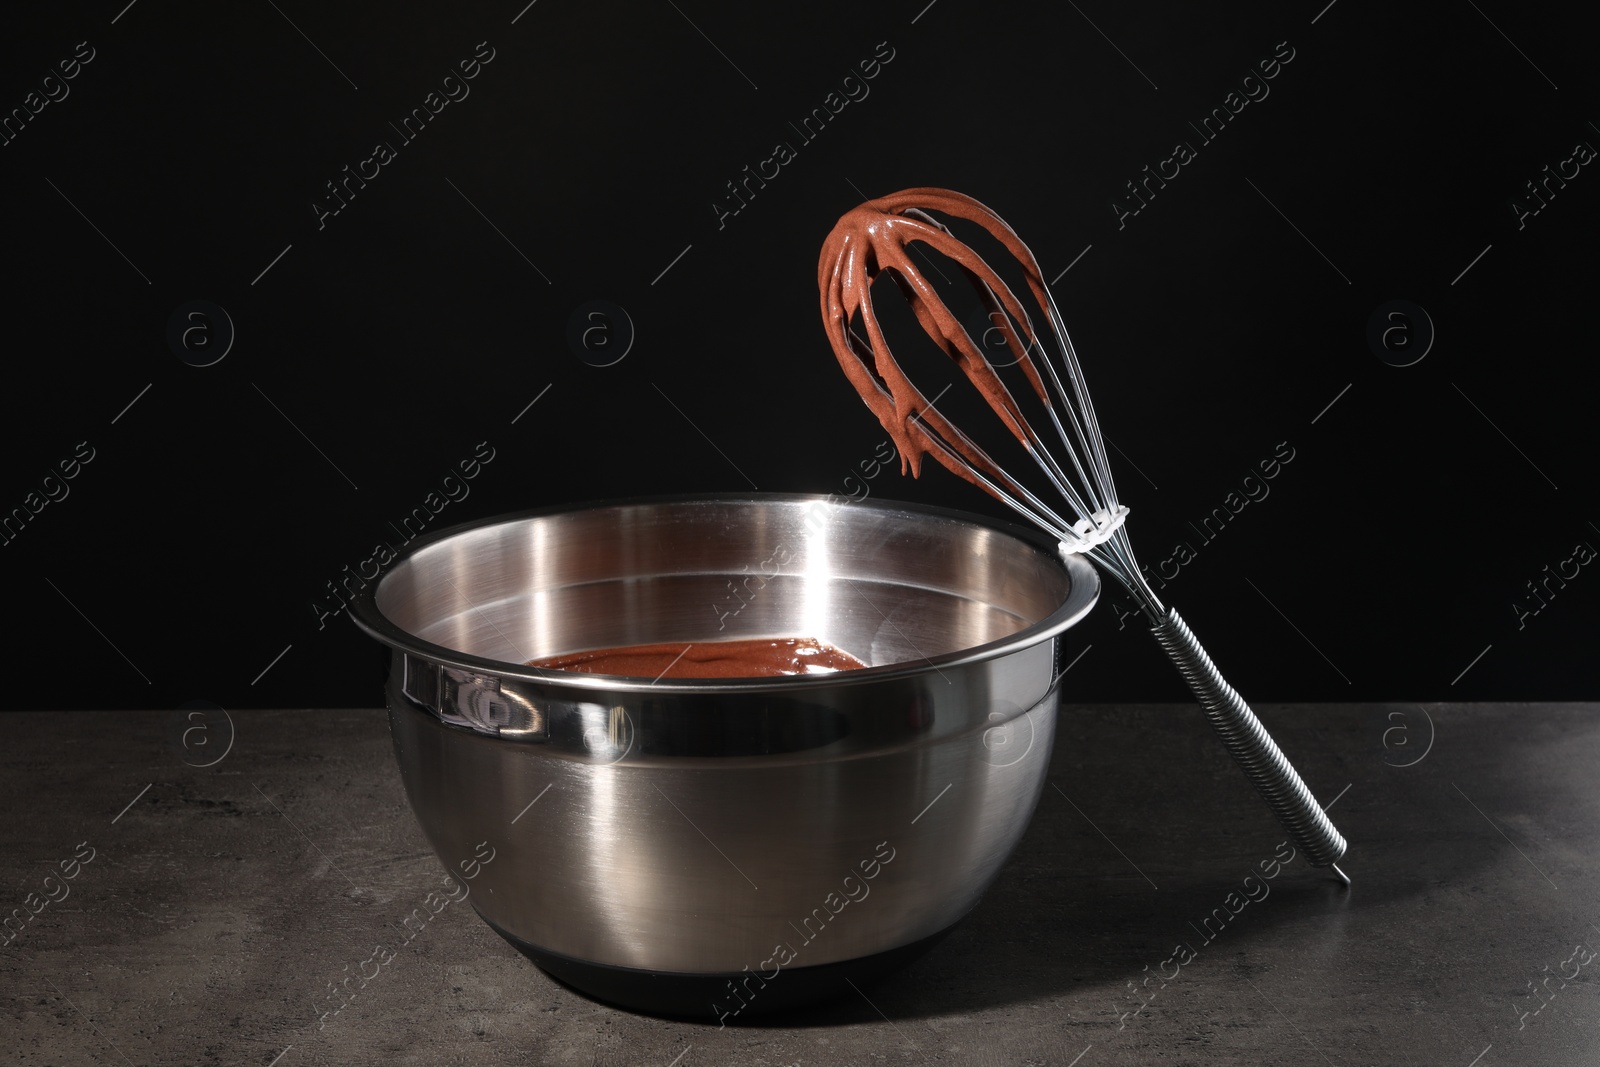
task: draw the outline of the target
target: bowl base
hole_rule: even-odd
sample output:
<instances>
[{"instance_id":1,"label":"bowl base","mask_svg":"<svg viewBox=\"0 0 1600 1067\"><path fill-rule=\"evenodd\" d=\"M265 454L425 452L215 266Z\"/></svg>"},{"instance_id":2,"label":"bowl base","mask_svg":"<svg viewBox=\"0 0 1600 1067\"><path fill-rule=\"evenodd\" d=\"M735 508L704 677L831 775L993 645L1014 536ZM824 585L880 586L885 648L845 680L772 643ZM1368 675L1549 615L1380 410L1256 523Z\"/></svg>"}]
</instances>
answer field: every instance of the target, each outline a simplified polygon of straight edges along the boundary
<instances>
[{"instance_id":1,"label":"bowl base","mask_svg":"<svg viewBox=\"0 0 1600 1067\"><path fill-rule=\"evenodd\" d=\"M850 983L865 985L907 965L936 945L953 929L953 925L916 942L866 957L820 965L786 968L765 984L748 971L708 974L651 971L582 961L537 947L506 931L480 914L487 925L554 979L590 998L633 1011L679 1019L724 1025L841 997L854 992ZM749 993L738 983L747 980Z\"/></svg>"}]
</instances>

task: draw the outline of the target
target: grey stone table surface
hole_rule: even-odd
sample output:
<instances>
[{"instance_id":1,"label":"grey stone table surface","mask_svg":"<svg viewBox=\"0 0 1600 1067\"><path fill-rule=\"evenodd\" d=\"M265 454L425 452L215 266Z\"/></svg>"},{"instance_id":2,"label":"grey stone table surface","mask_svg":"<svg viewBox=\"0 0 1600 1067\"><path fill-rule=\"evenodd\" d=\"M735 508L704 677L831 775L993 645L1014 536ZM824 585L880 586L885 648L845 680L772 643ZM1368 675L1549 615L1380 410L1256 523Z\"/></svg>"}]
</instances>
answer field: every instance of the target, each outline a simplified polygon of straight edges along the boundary
<instances>
[{"instance_id":1,"label":"grey stone table surface","mask_svg":"<svg viewBox=\"0 0 1600 1067\"><path fill-rule=\"evenodd\" d=\"M1064 707L1048 785L1022 844L978 907L937 947L901 972L828 1005L758 1025L718 1026L640 1016L586 999L545 976L461 904L436 895L447 878L410 814L394 764L385 713L375 710L236 712L181 745L177 713L0 714L0 911L10 918L0 946L0 1062L26 1064L619 1064L667 1067L910 1064L1040 1065L1267 1064L1586 1065L1600 1064L1600 790L1600 704L1461 705L1265 705L1257 708L1349 841L1350 890L1298 858L1272 869L1282 833L1191 706ZM417 909L426 919L374 978L363 966Z\"/></svg>"}]
</instances>

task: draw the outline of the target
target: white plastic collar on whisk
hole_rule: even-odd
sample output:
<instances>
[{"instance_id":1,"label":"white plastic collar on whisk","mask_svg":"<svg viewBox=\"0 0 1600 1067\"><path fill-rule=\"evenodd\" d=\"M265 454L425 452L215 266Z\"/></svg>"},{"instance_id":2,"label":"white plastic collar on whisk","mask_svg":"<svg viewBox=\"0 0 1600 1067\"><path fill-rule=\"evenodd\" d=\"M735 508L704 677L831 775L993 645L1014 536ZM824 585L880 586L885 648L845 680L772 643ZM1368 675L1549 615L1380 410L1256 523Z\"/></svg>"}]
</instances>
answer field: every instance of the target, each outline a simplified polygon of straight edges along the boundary
<instances>
[{"instance_id":1,"label":"white plastic collar on whisk","mask_svg":"<svg viewBox=\"0 0 1600 1067\"><path fill-rule=\"evenodd\" d=\"M1059 541L1059 550L1063 555L1085 552L1106 541L1122 526L1129 511L1127 506L1118 504L1109 512L1104 509L1098 510L1091 516L1076 523L1073 528L1074 539Z\"/></svg>"}]
</instances>

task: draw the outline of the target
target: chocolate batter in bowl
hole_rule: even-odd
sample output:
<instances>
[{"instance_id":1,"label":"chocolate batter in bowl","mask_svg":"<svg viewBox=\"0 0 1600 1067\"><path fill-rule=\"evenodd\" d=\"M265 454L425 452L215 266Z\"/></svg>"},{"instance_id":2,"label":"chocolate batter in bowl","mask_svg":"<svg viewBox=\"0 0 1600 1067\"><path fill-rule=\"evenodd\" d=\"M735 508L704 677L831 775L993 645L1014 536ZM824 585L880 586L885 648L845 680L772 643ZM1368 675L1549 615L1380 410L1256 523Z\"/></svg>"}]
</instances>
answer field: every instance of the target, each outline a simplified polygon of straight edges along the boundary
<instances>
[{"instance_id":1,"label":"chocolate batter in bowl","mask_svg":"<svg viewBox=\"0 0 1600 1067\"><path fill-rule=\"evenodd\" d=\"M416 542L351 608L359 626L391 651L387 697L396 754L410 805L447 870L474 868L469 899L487 923L551 975L599 999L641 1010L726 1024L843 993L923 952L974 906L1020 839L1040 795L1052 745L1066 632L1093 607L1100 587L1093 568L1034 531L948 511L878 501L836 505L815 497L755 495L627 502L525 513L447 530ZM797 639L828 643L865 667L762 677L656 677L542 669L528 661L641 645L684 647Z\"/></svg>"},{"instance_id":2,"label":"chocolate batter in bowl","mask_svg":"<svg viewBox=\"0 0 1600 1067\"><path fill-rule=\"evenodd\" d=\"M659 680L663 678L739 678L820 674L865 667L863 662L826 642L807 638L760 638L690 642L667 642L593 650L531 660L528 665L549 670L579 671Z\"/></svg>"}]
</instances>

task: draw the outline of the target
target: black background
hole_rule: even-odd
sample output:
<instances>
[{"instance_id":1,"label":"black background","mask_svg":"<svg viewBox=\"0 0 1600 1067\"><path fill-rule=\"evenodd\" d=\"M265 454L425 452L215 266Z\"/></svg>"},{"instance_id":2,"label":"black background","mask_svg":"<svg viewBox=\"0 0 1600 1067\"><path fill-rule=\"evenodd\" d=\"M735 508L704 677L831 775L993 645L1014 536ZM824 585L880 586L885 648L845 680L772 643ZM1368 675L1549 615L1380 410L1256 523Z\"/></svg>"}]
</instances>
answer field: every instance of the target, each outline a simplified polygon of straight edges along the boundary
<instances>
[{"instance_id":1,"label":"black background","mask_svg":"<svg viewBox=\"0 0 1600 1067\"><path fill-rule=\"evenodd\" d=\"M1252 700L1593 699L1599 579L1586 568L1518 624L1526 583L1600 537L1592 429L1594 167L1586 166L1521 226L1511 202L1581 141L1600 145L1590 47L1565 8L1496 4L1069 4L689 2L319 6L115 2L29 15L0 41L0 108L9 113L85 40L95 57L1 149L9 348L1 508L9 514L84 440L95 457L0 550L12 630L7 708L378 705L384 656L342 616L320 628L312 603L485 440L495 456L433 528L512 510L616 496L749 490L847 493L884 436L839 372L817 322L816 254L833 221L863 198L923 184L956 188L990 204L1030 242L1053 286L1086 367L1141 559L1155 566L1183 539L1199 549L1165 591ZM1075 636L1068 692L1077 700L1182 700L1185 691L1148 636L1119 625L1109 597ZM1392 367L1367 344L1368 317L1392 299L1424 307L1438 335L1420 363ZM596 298L625 308L637 335L620 363L592 367L568 346L569 316ZM237 332L225 359L191 367L167 343L168 318L192 299L222 306ZM1211 544L1189 529L1283 441L1296 458ZM1189 129L1282 42L1295 55L1211 145ZM970 487L933 468L919 481L881 472L871 494L1004 514ZM391 130L482 41L495 57L410 144ZM894 56L810 144L791 130L883 42ZM1184 139L1199 153L1142 211L1119 222L1112 202ZM339 214L319 220L312 204L383 140L398 154ZM725 185L783 141L798 157L719 227Z\"/></svg>"}]
</instances>

